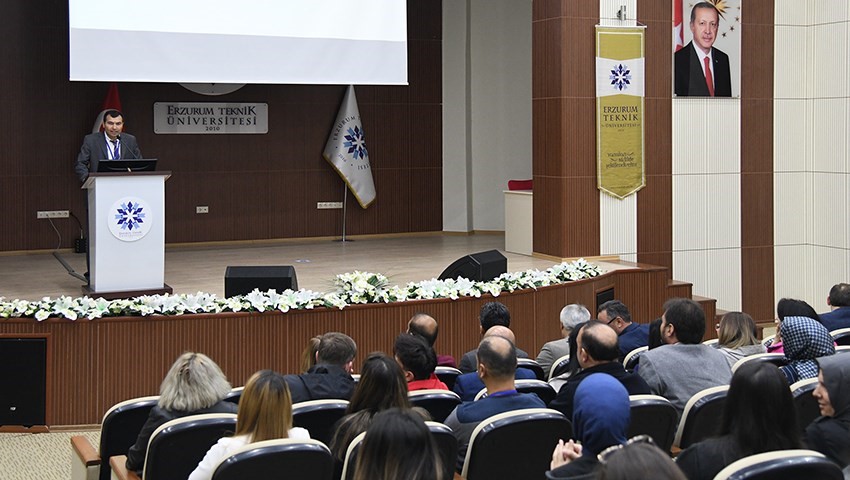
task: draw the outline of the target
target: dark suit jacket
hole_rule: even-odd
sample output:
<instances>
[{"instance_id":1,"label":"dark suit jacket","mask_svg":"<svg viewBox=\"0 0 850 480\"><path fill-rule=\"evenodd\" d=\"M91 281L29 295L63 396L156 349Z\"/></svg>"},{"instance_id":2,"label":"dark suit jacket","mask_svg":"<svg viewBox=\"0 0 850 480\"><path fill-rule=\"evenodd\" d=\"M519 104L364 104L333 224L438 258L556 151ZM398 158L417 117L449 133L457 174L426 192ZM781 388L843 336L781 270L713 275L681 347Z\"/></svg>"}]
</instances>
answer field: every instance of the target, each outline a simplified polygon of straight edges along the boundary
<instances>
[{"instance_id":1,"label":"dark suit jacket","mask_svg":"<svg viewBox=\"0 0 850 480\"><path fill-rule=\"evenodd\" d=\"M549 408L557 410L561 412L572 422L574 397L579 384L586 378L595 373L604 373L612 376L619 381L626 389L630 395L648 394L652 393L650 388L646 381L637 374L626 372L622 364L618 362L611 362L594 366L583 370L568 379L566 384L562 386L555 399L550 403Z\"/></svg>"},{"instance_id":2,"label":"dark suit jacket","mask_svg":"<svg viewBox=\"0 0 850 480\"><path fill-rule=\"evenodd\" d=\"M75 171L78 175L81 181L85 181L89 173L97 171L99 161L109 158L107 150L107 143L103 132L91 133L85 137L75 165ZM120 149L121 159L138 159L142 158L136 139L133 135L122 133L120 136Z\"/></svg>"},{"instance_id":3,"label":"dark suit jacket","mask_svg":"<svg viewBox=\"0 0 850 480\"><path fill-rule=\"evenodd\" d=\"M321 399L350 399L355 387L355 383L352 377L339 366L320 364L312 367L305 373L298 375L285 375L285 380L289 386L293 404L305 401Z\"/></svg>"},{"instance_id":4,"label":"dark suit jacket","mask_svg":"<svg viewBox=\"0 0 850 480\"><path fill-rule=\"evenodd\" d=\"M689 42L686 46L675 53L674 80L674 91L677 96L709 96L704 74L692 42ZM731 75L728 55L712 46L712 67L714 75L714 88L716 97L731 97Z\"/></svg>"},{"instance_id":5,"label":"dark suit jacket","mask_svg":"<svg viewBox=\"0 0 850 480\"><path fill-rule=\"evenodd\" d=\"M829 331L850 327L850 306L846 307L840 307L834 310L819 315L822 323Z\"/></svg>"}]
</instances>

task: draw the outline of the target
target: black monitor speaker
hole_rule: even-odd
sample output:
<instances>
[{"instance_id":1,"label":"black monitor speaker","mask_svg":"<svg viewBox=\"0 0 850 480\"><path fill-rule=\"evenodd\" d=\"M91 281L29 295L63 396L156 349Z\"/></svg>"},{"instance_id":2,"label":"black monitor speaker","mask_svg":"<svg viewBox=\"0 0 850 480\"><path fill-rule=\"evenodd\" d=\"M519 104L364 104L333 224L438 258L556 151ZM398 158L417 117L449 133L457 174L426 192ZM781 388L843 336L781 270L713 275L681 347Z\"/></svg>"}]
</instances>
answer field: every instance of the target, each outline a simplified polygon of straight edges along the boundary
<instances>
[{"instance_id":1,"label":"black monitor speaker","mask_svg":"<svg viewBox=\"0 0 850 480\"><path fill-rule=\"evenodd\" d=\"M225 296L229 298L238 295L246 295L255 289L264 292L271 289L281 292L287 289L298 290L295 268L291 266L227 266L225 274Z\"/></svg>"},{"instance_id":2,"label":"black monitor speaker","mask_svg":"<svg viewBox=\"0 0 850 480\"><path fill-rule=\"evenodd\" d=\"M21 426L46 425L47 349L47 338L18 338L2 337L0 341L0 372L0 405L0 426Z\"/></svg>"},{"instance_id":3,"label":"black monitor speaker","mask_svg":"<svg viewBox=\"0 0 850 480\"><path fill-rule=\"evenodd\" d=\"M481 252L468 255L459 259L454 262L442 272L439 278L440 280L451 279L461 277L476 281L487 281L492 280L502 274L507 272L507 258L497 250L491 250L489 251Z\"/></svg>"}]
</instances>

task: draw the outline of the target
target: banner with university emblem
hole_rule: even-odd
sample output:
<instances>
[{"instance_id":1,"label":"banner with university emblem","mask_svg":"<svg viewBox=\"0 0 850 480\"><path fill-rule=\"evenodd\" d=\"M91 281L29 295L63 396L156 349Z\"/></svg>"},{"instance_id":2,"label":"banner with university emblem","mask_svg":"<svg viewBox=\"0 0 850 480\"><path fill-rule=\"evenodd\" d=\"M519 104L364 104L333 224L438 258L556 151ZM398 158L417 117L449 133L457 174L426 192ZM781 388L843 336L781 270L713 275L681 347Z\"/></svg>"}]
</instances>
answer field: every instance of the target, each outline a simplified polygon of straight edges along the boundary
<instances>
[{"instance_id":1,"label":"banner with university emblem","mask_svg":"<svg viewBox=\"0 0 850 480\"><path fill-rule=\"evenodd\" d=\"M600 190L621 200L645 187L644 162L644 130L645 60L644 39L645 27L609 27L597 26L596 31L597 157L597 182Z\"/></svg>"}]
</instances>

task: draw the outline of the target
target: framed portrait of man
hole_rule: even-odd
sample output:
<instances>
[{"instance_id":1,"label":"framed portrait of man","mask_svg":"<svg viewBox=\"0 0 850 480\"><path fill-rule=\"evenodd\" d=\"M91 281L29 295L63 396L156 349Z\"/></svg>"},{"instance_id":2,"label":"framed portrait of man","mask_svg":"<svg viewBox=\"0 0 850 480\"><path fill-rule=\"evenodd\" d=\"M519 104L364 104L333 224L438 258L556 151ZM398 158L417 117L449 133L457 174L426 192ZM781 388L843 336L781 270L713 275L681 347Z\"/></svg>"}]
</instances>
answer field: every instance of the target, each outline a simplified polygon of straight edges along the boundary
<instances>
[{"instance_id":1,"label":"framed portrait of man","mask_svg":"<svg viewBox=\"0 0 850 480\"><path fill-rule=\"evenodd\" d=\"M705 1L683 0L673 0L673 94L677 97L740 97L741 12L741 4L743 0L709 0Z\"/></svg>"}]
</instances>

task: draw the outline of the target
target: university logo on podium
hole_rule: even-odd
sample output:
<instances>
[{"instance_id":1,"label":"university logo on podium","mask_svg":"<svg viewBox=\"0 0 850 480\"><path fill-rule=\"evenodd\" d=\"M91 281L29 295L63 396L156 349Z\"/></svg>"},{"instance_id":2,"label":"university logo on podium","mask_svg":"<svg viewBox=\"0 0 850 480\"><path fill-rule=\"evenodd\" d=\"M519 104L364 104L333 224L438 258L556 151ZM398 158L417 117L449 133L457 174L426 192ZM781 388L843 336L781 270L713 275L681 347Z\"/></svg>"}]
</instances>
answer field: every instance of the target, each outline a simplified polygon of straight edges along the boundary
<instances>
[{"instance_id":1,"label":"university logo on podium","mask_svg":"<svg viewBox=\"0 0 850 480\"><path fill-rule=\"evenodd\" d=\"M136 241L144 237L150 231L153 219L150 207L147 202L136 197L124 197L115 202L111 208L108 218L108 224L110 232L118 239L122 241L129 242Z\"/></svg>"}]
</instances>

